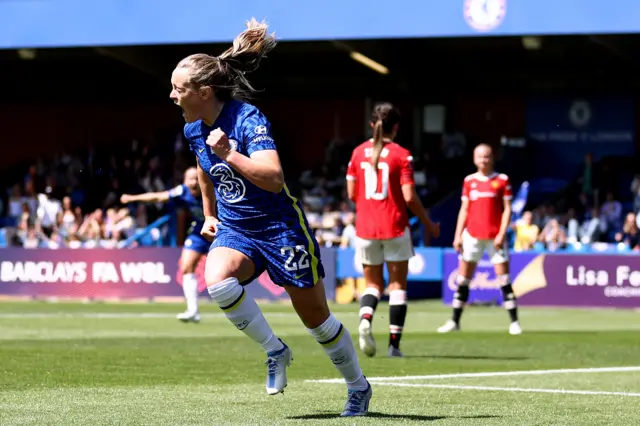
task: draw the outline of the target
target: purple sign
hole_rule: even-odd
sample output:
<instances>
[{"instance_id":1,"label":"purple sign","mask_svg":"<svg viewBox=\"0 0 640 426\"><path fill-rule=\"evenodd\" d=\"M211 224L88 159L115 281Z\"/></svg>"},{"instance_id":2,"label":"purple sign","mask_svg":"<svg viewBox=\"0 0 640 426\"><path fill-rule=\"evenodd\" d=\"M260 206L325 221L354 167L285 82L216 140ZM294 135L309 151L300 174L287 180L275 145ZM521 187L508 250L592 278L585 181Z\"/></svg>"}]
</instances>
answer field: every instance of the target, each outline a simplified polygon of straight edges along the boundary
<instances>
[{"instance_id":1,"label":"purple sign","mask_svg":"<svg viewBox=\"0 0 640 426\"><path fill-rule=\"evenodd\" d=\"M512 253L511 258L511 273L513 289L521 305L636 308L640 306L640 255L590 255L534 253ZM491 265L485 257L479 264L471 286L469 303L502 303L502 296ZM457 254L448 251L444 257L443 302L450 304L456 289L455 280L457 273Z\"/></svg>"},{"instance_id":2,"label":"purple sign","mask_svg":"<svg viewBox=\"0 0 640 426\"><path fill-rule=\"evenodd\" d=\"M116 250L100 249L62 249L58 250L38 249L32 250L17 248L13 249L0 249L0 295L40 297L87 298L103 299L108 298L145 298L182 297L182 275L179 270L178 265L181 250L177 248L143 248ZM288 299L286 291L272 282L265 272L247 287L248 293L257 299L275 300ZM322 256L326 274L325 285L328 299L333 300L335 296L335 253L331 250L322 250ZM207 295L204 274L205 259L199 263L196 271L200 284L199 289L202 295Z\"/></svg>"}]
</instances>

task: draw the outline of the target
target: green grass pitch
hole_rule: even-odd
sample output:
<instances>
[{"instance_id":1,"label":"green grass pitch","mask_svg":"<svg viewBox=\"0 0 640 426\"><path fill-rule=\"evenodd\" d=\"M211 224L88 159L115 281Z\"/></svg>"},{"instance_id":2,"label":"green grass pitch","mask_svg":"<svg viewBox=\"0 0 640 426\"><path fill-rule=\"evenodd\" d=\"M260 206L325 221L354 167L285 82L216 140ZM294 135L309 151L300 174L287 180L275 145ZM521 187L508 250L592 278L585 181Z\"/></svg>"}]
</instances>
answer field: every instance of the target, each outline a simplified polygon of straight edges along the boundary
<instances>
[{"instance_id":1,"label":"green grass pitch","mask_svg":"<svg viewBox=\"0 0 640 426\"><path fill-rule=\"evenodd\" d=\"M284 395L267 396L264 387L265 369L263 351L226 321L214 305L204 304L201 324L181 324L174 317L184 306L167 304L116 304L8 303L0 303L0 425L361 425L371 424L498 425L640 425L640 366L640 320L638 311L535 309L521 309L522 336L508 336L508 316L502 309L474 307L464 312L462 333L439 335L434 330L449 317L449 309L436 302L411 303L402 344L406 359L386 359L388 305L381 305L373 322L380 354L372 359L359 354L364 373L371 379L374 393L368 418L344 419L338 417L346 399L346 390L333 366L287 304L262 306L274 330L293 350L294 362L289 371L289 385ZM357 305L332 307L337 316L357 338Z\"/></svg>"}]
</instances>

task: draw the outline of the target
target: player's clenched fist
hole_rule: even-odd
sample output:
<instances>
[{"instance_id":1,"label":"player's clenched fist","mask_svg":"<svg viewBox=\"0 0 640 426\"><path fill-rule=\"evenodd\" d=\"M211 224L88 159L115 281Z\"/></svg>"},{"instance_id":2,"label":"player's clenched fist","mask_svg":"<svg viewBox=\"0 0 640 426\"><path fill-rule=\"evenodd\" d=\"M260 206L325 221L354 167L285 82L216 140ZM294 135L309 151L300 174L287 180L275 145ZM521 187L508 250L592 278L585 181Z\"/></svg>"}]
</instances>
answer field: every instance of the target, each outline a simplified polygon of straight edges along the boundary
<instances>
[{"instance_id":1,"label":"player's clenched fist","mask_svg":"<svg viewBox=\"0 0 640 426\"><path fill-rule=\"evenodd\" d=\"M463 246L462 239L459 237L454 238L453 247L457 252L462 253L462 250Z\"/></svg>"},{"instance_id":2,"label":"player's clenched fist","mask_svg":"<svg viewBox=\"0 0 640 426\"><path fill-rule=\"evenodd\" d=\"M209 216L206 217L201 231L201 235L207 239L208 241L212 241L214 239L217 232L217 227L219 222L217 218Z\"/></svg>"},{"instance_id":3,"label":"player's clenched fist","mask_svg":"<svg viewBox=\"0 0 640 426\"><path fill-rule=\"evenodd\" d=\"M207 138L206 144L210 146L218 157L224 160L227 157L231 150L230 144L227 136L220 128L216 128L211 132Z\"/></svg>"}]
</instances>

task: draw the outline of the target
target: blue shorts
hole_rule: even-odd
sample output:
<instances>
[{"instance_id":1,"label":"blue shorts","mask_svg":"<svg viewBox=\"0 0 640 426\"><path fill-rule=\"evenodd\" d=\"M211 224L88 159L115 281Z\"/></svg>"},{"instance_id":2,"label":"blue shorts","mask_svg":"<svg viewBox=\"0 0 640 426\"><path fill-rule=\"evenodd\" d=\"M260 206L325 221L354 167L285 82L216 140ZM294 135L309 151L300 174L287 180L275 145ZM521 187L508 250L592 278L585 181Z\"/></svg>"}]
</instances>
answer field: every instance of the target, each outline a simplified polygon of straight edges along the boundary
<instances>
[{"instance_id":1,"label":"blue shorts","mask_svg":"<svg viewBox=\"0 0 640 426\"><path fill-rule=\"evenodd\" d=\"M240 284L246 285L256 279L266 270L274 283L281 286L289 285L301 288L313 287L320 278L324 278L324 270L320 256L320 249L313 235L298 229L286 229L276 232L270 231L263 234L259 239L225 226L218 225L216 237L210 248L227 247L241 252L251 259L255 266L255 272L253 276Z\"/></svg>"},{"instance_id":2,"label":"blue shorts","mask_svg":"<svg viewBox=\"0 0 640 426\"><path fill-rule=\"evenodd\" d=\"M200 233L193 232L188 235L185 240L184 245L184 249L192 250L198 253L205 255L207 254L211 243L204 238Z\"/></svg>"}]
</instances>

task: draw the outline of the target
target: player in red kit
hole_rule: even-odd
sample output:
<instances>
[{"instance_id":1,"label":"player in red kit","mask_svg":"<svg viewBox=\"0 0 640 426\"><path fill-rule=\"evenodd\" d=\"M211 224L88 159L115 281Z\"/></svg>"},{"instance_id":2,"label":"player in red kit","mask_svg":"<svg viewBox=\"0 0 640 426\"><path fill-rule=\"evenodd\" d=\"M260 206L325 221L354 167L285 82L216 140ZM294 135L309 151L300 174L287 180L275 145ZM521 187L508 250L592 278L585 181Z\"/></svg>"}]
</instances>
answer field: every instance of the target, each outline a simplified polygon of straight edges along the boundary
<instances>
[{"instance_id":1,"label":"player in red kit","mask_svg":"<svg viewBox=\"0 0 640 426\"><path fill-rule=\"evenodd\" d=\"M390 334L388 355L394 357L402 357L399 346L407 311L406 290L409 260L414 254L407 211L407 205L434 237L439 236L439 226L430 220L416 192L410 152L394 142L398 129L400 118L399 110L387 102L375 106L372 117L373 138L361 144L353 151L347 174L348 197L356 204L356 256L362 264L367 287L360 299L360 314L359 341L361 350L368 356L375 356L376 348L372 333L371 323L379 300L384 289L383 265L386 261L389 276Z\"/></svg>"},{"instance_id":2,"label":"player in red kit","mask_svg":"<svg viewBox=\"0 0 640 426\"><path fill-rule=\"evenodd\" d=\"M494 267L497 278L500 283L504 301L504 306L511 318L509 330L510 334L521 334L522 330L518 322L517 305L509 275L509 266L508 249L505 241L507 228L511 217L512 188L507 175L495 173L493 166L493 151L489 145L481 144L474 149L474 162L477 167L477 172L466 177L463 184L462 203L458 218L453 247L460 253L457 281L458 288L454 296L452 318L439 328L438 332L444 333L459 330L459 324L464 306L469 296L469 285L478 263L486 250Z\"/></svg>"}]
</instances>

